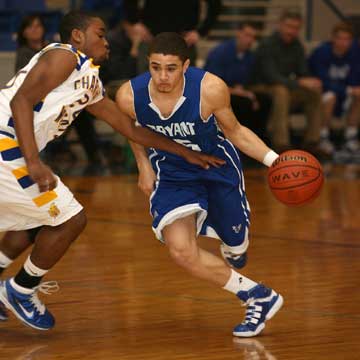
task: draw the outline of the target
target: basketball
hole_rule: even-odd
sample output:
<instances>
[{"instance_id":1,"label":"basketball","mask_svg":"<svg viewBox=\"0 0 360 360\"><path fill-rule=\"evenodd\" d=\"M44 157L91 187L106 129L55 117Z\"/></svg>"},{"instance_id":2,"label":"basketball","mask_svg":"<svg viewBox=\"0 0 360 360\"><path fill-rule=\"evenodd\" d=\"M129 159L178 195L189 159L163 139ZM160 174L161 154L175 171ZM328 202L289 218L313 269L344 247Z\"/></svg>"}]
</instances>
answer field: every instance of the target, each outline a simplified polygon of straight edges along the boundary
<instances>
[{"instance_id":1,"label":"basketball","mask_svg":"<svg viewBox=\"0 0 360 360\"><path fill-rule=\"evenodd\" d=\"M268 171L268 181L270 189L276 198L281 202L289 206L298 206L306 204L314 200L320 194L324 179L322 168L320 164L316 158L308 152L297 150L291 150L283 153L276 159Z\"/></svg>"}]
</instances>

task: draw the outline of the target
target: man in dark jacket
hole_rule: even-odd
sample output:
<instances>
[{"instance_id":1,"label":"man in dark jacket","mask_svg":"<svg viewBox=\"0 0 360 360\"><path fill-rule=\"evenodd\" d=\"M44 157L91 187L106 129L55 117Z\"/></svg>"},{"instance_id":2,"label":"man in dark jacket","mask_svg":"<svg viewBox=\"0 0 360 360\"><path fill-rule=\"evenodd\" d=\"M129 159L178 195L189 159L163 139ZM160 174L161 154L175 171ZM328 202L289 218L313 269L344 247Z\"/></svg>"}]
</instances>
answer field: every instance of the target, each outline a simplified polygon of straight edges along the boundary
<instances>
[{"instance_id":1,"label":"man in dark jacket","mask_svg":"<svg viewBox=\"0 0 360 360\"><path fill-rule=\"evenodd\" d=\"M251 50L256 40L257 30L253 23L247 22L239 24L234 38L223 42L209 52L204 69L220 77L228 85L231 96L231 104L236 117L244 125L248 127L264 140L266 140L266 126L271 106L271 99L269 95L262 93L254 93L246 88L248 77L254 62L254 55Z\"/></svg>"},{"instance_id":2,"label":"man in dark jacket","mask_svg":"<svg viewBox=\"0 0 360 360\"><path fill-rule=\"evenodd\" d=\"M271 94L273 101L273 109L270 121L270 128L273 144L278 151L290 149L289 128L289 114L292 107L302 105L307 118L307 129L304 141L304 148L313 152L317 150L317 145L319 141L322 114L321 103L321 92L322 84L320 80L309 76L307 68L304 49L298 38L302 23L302 18L300 14L293 12L284 12L280 19L278 30L261 42L256 52L254 70L250 80L255 90Z\"/></svg>"},{"instance_id":3,"label":"man in dark jacket","mask_svg":"<svg viewBox=\"0 0 360 360\"><path fill-rule=\"evenodd\" d=\"M162 32L176 32L182 35L190 48L190 56L191 64L195 66L196 56L196 45L200 38L206 36L215 23L221 8L221 0L189 0L184 1L174 0L145 0L141 9L139 0L124 0L124 8L126 20L133 25L135 30L139 32L143 38L145 47L140 48L143 55L139 54L139 58L146 60L147 48L147 43L156 35ZM200 22L201 2L204 1L207 5L205 18ZM143 61L139 63L139 72L147 71L148 68L147 61Z\"/></svg>"}]
</instances>

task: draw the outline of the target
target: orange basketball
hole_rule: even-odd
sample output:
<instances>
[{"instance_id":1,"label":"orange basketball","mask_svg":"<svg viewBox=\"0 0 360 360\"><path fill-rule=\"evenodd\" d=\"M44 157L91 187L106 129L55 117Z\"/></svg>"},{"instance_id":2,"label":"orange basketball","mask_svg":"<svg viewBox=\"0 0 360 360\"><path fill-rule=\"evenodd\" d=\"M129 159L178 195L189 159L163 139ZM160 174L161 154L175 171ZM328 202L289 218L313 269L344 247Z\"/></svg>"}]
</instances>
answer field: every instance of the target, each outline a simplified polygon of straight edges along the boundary
<instances>
[{"instance_id":1,"label":"orange basketball","mask_svg":"<svg viewBox=\"0 0 360 360\"><path fill-rule=\"evenodd\" d=\"M324 178L322 168L320 164L316 158L308 152L297 150L291 150L280 154L279 158L276 159L268 171L268 182L271 190L275 197L281 202L289 206L298 206L306 204L315 199L319 194L323 184Z\"/></svg>"}]
</instances>

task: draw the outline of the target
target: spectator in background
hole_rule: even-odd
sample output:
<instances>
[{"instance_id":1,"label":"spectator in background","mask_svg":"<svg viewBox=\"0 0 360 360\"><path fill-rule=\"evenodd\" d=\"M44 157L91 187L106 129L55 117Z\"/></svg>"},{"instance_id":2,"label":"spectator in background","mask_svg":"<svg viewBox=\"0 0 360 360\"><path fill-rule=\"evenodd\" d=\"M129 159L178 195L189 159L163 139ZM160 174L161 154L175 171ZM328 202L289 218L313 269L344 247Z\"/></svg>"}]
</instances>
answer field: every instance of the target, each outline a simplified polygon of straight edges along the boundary
<instances>
[{"instance_id":1,"label":"spectator in background","mask_svg":"<svg viewBox=\"0 0 360 360\"><path fill-rule=\"evenodd\" d=\"M148 44L152 37L162 32L176 32L182 34L190 49L190 55L191 65L195 65L197 55L196 46L201 37L206 36L215 23L221 8L221 0L203 0L207 6L206 15L204 20L200 23L201 0L188 0L184 1L176 0L147 0L143 1L143 8L140 8L140 0L124 0L124 10L126 19L142 37L143 45L140 49L139 60L139 73L144 72L148 70L147 55Z\"/></svg>"},{"instance_id":2,"label":"spectator in background","mask_svg":"<svg viewBox=\"0 0 360 360\"><path fill-rule=\"evenodd\" d=\"M235 38L224 42L219 45L210 52L206 61L204 69L222 78L229 88L231 96L231 103L234 113L239 121L245 126L251 129L262 139L266 139L266 133L267 121L271 107L271 97L263 93L255 93L245 88L245 86L248 80L248 76L254 62L254 56L251 49L254 44L256 39L257 31L254 25L248 22L240 23L237 29Z\"/></svg>"},{"instance_id":3,"label":"spectator in background","mask_svg":"<svg viewBox=\"0 0 360 360\"><path fill-rule=\"evenodd\" d=\"M139 50L139 46L142 40L140 35L136 32L132 26L127 23L120 21L108 34L107 38L110 48L110 55L108 60L100 67L100 76L104 85L109 85L112 87L118 88L124 80L127 80L137 75L137 59ZM108 95L112 98L114 97L113 91Z\"/></svg>"},{"instance_id":4,"label":"spectator in background","mask_svg":"<svg viewBox=\"0 0 360 360\"><path fill-rule=\"evenodd\" d=\"M124 82L137 75L137 63L139 50L139 46L142 40L140 35L128 22L120 21L108 34L107 38L110 49L110 54L108 60L103 63L100 69L100 77L106 89L107 96L114 100L117 91ZM107 161L114 172L118 166L123 170L132 170L135 165L135 161L129 146L125 138L120 134L114 133L111 145L107 152Z\"/></svg>"},{"instance_id":5,"label":"spectator in background","mask_svg":"<svg viewBox=\"0 0 360 360\"><path fill-rule=\"evenodd\" d=\"M304 149L322 156L318 147L322 117L321 98L322 83L319 79L309 76L304 49L298 37L302 24L302 17L299 13L286 11L282 14L277 30L270 36L262 40L256 52L256 57L251 79L253 89L270 94L273 101L273 109L269 124L273 145L278 152L290 149L289 122L289 114L292 107L302 105L307 118L307 127L304 142Z\"/></svg>"},{"instance_id":6,"label":"spectator in background","mask_svg":"<svg viewBox=\"0 0 360 360\"><path fill-rule=\"evenodd\" d=\"M319 78L323 84L323 93L324 115L323 125L321 131L321 140L320 145L323 150L331 154L335 152L335 145L330 141L329 134L329 128L330 122L333 116L340 117L346 112L345 145L343 151L348 152L349 157L360 155L360 147L358 139L358 129L360 113L360 91L359 64L357 63L356 48L353 44L354 31L350 24L342 22L338 24L333 28L331 41L325 42L321 44L314 50L309 59L309 67L313 75Z\"/></svg>"},{"instance_id":7,"label":"spectator in background","mask_svg":"<svg viewBox=\"0 0 360 360\"><path fill-rule=\"evenodd\" d=\"M17 43L18 47L16 51L15 72L19 71L23 67L28 63L33 56L45 46L49 43L45 39L45 26L43 21L40 15L29 15L24 17L22 21L19 29L17 33Z\"/></svg>"}]
</instances>

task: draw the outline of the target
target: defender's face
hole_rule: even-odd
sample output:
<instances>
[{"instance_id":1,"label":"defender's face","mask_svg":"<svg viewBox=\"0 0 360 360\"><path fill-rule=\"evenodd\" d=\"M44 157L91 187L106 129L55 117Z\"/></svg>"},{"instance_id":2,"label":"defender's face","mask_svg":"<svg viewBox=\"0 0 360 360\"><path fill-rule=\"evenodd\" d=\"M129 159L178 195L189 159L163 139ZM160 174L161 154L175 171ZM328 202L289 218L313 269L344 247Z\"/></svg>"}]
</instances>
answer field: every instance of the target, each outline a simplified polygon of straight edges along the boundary
<instances>
[{"instance_id":1,"label":"defender's face","mask_svg":"<svg viewBox=\"0 0 360 360\"><path fill-rule=\"evenodd\" d=\"M181 82L183 78L183 75L186 71L189 65L189 60L186 60L184 64L179 57L174 55L167 55L154 53L149 56L149 64L152 81L157 91L165 93L171 93Z\"/></svg>"},{"instance_id":2,"label":"defender's face","mask_svg":"<svg viewBox=\"0 0 360 360\"><path fill-rule=\"evenodd\" d=\"M352 45L353 37L350 33L343 31L338 31L337 33L333 35L332 41L334 50L336 54L343 55L345 55Z\"/></svg>"},{"instance_id":3,"label":"defender's face","mask_svg":"<svg viewBox=\"0 0 360 360\"><path fill-rule=\"evenodd\" d=\"M105 37L106 32L106 28L104 22L99 18L93 18L84 33L85 37L84 42L84 47L83 52L89 57L93 58L95 64L99 64L105 60L109 58L109 45Z\"/></svg>"},{"instance_id":4,"label":"defender's face","mask_svg":"<svg viewBox=\"0 0 360 360\"><path fill-rule=\"evenodd\" d=\"M296 19L292 19L288 18L290 19L284 19L284 20L280 22L279 28L279 32L282 39L285 43L291 43L299 37L300 31L302 26L302 22Z\"/></svg>"}]
</instances>

